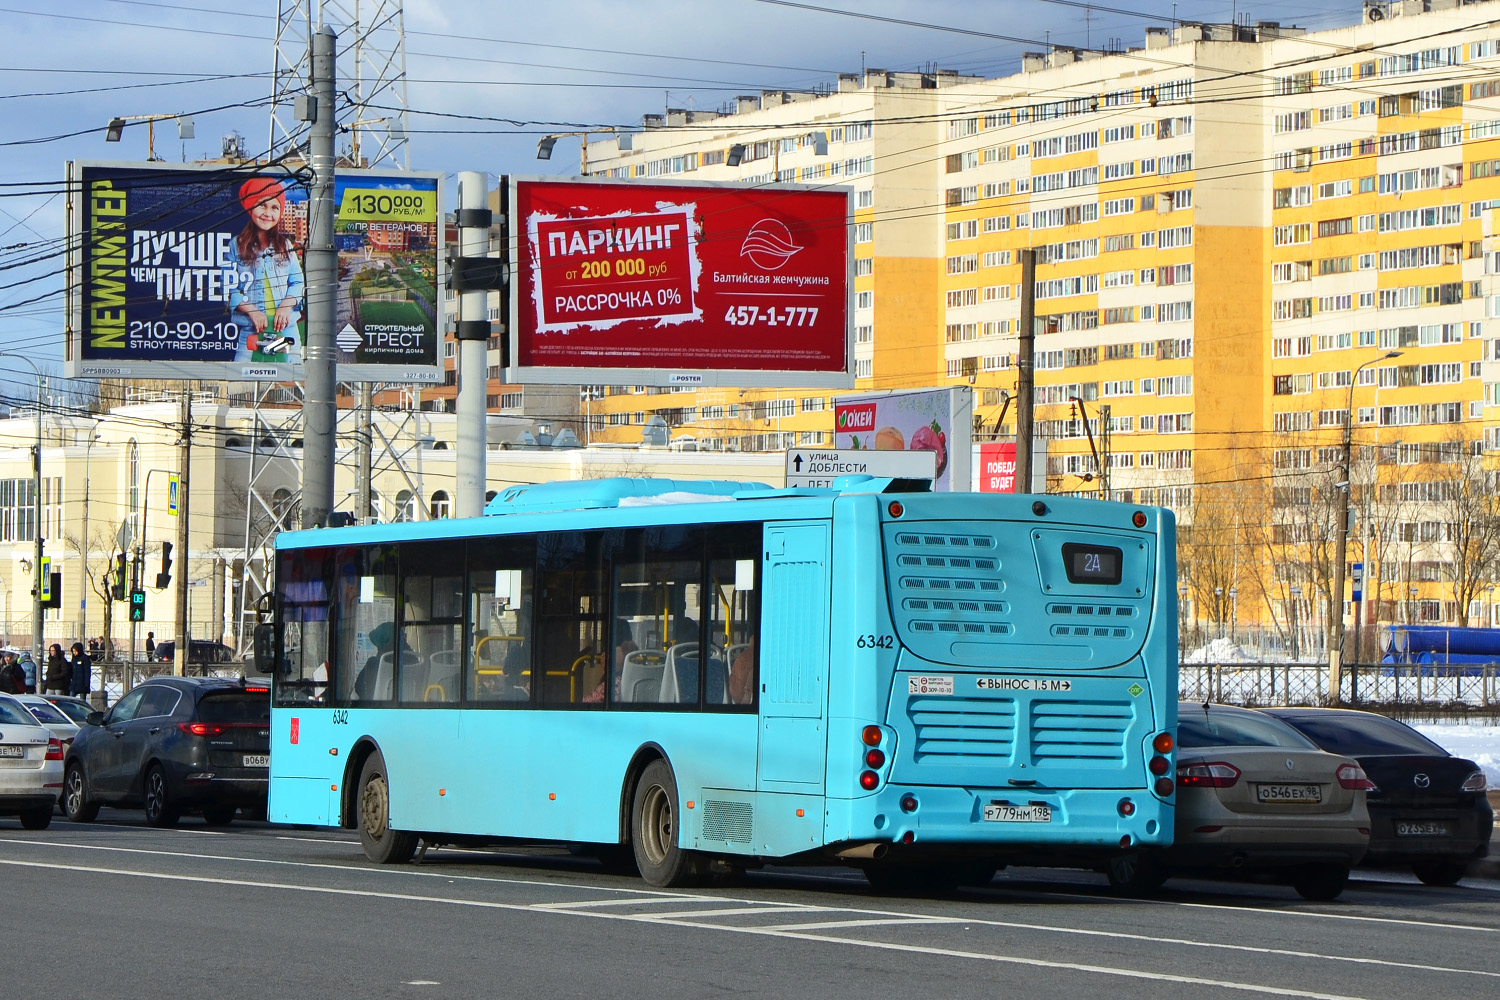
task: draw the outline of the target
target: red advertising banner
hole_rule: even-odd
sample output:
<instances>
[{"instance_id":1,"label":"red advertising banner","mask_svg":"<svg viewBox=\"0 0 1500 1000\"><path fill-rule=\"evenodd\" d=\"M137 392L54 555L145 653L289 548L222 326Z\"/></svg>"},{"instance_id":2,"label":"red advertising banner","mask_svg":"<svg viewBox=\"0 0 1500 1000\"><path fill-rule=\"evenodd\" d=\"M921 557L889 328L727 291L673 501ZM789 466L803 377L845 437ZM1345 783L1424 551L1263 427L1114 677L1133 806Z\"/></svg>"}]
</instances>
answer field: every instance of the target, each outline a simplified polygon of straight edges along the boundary
<instances>
[{"instance_id":1,"label":"red advertising banner","mask_svg":"<svg viewBox=\"0 0 1500 1000\"><path fill-rule=\"evenodd\" d=\"M1016 456L1016 444L1012 443L980 443L980 473L979 492L994 493L1014 493L1017 461Z\"/></svg>"},{"instance_id":2,"label":"red advertising banner","mask_svg":"<svg viewBox=\"0 0 1500 1000\"><path fill-rule=\"evenodd\" d=\"M510 190L515 250L512 271L513 382L566 383L605 381L663 385L771 385L845 387L850 385L849 198L847 191L689 184L537 180L514 180Z\"/></svg>"}]
</instances>

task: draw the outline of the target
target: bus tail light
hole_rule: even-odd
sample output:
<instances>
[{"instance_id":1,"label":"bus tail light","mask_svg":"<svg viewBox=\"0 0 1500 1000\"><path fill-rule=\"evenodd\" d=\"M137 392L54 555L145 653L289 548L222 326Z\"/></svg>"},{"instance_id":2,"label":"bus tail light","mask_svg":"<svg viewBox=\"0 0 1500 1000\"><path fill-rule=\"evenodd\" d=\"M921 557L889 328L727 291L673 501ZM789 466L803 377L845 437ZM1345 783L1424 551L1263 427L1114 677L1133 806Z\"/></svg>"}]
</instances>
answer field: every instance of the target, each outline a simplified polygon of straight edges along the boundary
<instances>
[{"instance_id":1,"label":"bus tail light","mask_svg":"<svg viewBox=\"0 0 1500 1000\"><path fill-rule=\"evenodd\" d=\"M879 776L873 771L868 770L861 773L859 778L859 782L862 788L867 791L873 791L879 784Z\"/></svg>"},{"instance_id":2,"label":"bus tail light","mask_svg":"<svg viewBox=\"0 0 1500 1000\"><path fill-rule=\"evenodd\" d=\"M1234 786L1242 773L1233 765L1226 762L1211 762L1180 765L1177 770L1177 782L1186 787L1203 787L1226 788Z\"/></svg>"},{"instance_id":3,"label":"bus tail light","mask_svg":"<svg viewBox=\"0 0 1500 1000\"><path fill-rule=\"evenodd\" d=\"M869 725L863 728L861 736L862 742L868 746L875 747L879 745L883 738L883 732L879 726L873 725Z\"/></svg>"},{"instance_id":4,"label":"bus tail light","mask_svg":"<svg viewBox=\"0 0 1500 1000\"><path fill-rule=\"evenodd\" d=\"M1127 798L1120 800L1117 807L1119 814L1123 817L1129 817L1135 813L1136 807L1132 800Z\"/></svg>"},{"instance_id":5,"label":"bus tail light","mask_svg":"<svg viewBox=\"0 0 1500 1000\"><path fill-rule=\"evenodd\" d=\"M1167 777L1161 777L1156 780L1154 788L1156 794L1163 798L1170 797L1174 791L1174 784L1172 779Z\"/></svg>"},{"instance_id":6,"label":"bus tail light","mask_svg":"<svg viewBox=\"0 0 1500 1000\"><path fill-rule=\"evenodd\" d=\"M1352 763L1347 763L1340 766L1336 772L1338 784L1343 788L1353 790L1378 791L1379 789L1358 764Z\"/></svg>"},{"instance_id":7,"label":"bus tail light","mask_svg":"<svg viewBox=\"0 0 1500 1000\"><path fill-rule=\"evenodd\" d=\"M914 812L918 807L918 801L914 795L906 794L900 801L900 807L903 812Z\"/></svg>"},{"instance_id":8,"label":"bus tail light","mask_svg":"<svg viewBox=\"0 0 1500 1000\"><path fill-rule=\"evenodd\" d=\"M878 749L870 749L865 755L865 764L872 769L877 769L883 766L886 758L884 752Z\"/></svg>"},{"instance_id":9,"label":"bus tail light","mask_svg":"<svg viewBox=\"0 0 1500 1000\"><path fill-rule=\"evenodd\" d=\"M1164 731L1156 735L1153 740L1152 746L1154 751L1160 754L1166 754L1171 752L1175 744L1173 733Z\"/></svg>"},{"instance_id":10,"label":"bus tail light","mask_svg":"<svg viewBox=\"0 0 1500 1000\"><path fill-rule=\"evenodd\" d=\"M1166 757L1156 756L1149 761L1148 766L1149 771L1154 775L1159 776L1165 775L1170 768L1170 763Z\"/></svg>"}]
</instances>

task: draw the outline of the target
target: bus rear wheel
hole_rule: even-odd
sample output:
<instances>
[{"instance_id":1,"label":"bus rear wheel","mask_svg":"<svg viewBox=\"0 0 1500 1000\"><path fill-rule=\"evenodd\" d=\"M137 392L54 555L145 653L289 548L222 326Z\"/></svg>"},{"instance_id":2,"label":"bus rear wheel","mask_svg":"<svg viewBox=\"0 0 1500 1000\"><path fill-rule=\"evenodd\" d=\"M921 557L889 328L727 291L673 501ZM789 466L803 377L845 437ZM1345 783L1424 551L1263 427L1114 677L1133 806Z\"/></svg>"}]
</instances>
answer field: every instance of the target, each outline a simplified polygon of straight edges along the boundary
<instances>
[{"instance_id":1,"label":"bus rear wheel","mask_svg":"<svg viewBox=\"0 0 1500 1000\"><path fill-rule=\"evenodd\" d=\"M400 864L409 861L415 852L418 840L416 834L391 829L389 825L390 796L386 768L381 753L375 752L367 759L362 770L359 786L358 813L360 839L367 858L378 864Z\"/></svg>"},{"instance_id":2,"label":"bus rear wheel","mask_svg":"<svg viewBox=\"0 0 1500 1000\"><path fill-rule=\"evenodd\" d=\"M636 863L642 877L650 884L660 887L674 887L692 884L702 873L702 864L695 854L678 846L678 791L672 770L664 760L655 760L646 767L635 788L632 805L632 842Z\"/></svg>"}]
</instances>

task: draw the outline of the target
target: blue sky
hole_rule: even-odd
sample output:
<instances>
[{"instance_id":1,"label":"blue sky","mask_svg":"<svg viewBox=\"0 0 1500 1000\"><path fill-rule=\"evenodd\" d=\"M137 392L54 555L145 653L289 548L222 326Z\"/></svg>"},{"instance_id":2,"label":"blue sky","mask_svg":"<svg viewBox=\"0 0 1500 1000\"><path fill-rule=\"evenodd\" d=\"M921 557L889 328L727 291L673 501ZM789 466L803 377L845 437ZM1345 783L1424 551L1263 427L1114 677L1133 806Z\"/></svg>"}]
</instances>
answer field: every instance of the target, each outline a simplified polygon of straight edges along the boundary
<instances>
[{"instance_id":1,"label":"blue sky","mask_svg":"<svg viewBox=\"0 0 1500 1000\"><path fill-rule=\"evenodd\" d=\"M1245 3L1138 0L1099 9L1053 0L815 0L800 5L762 0L554 0L531 4L454 0L406 0L405 9L412 168L444 172L569 173L577 162L577 139L563 139L549 164L534 159L537 136L573 126L631 125L667 106L714 109L738 94L826 85L861 66L908 70L932 66L997 76L1017 70L1021 53L1050 43L1078 46L1140 45L1146 27L1181 19L1226 22L1236 15L1317 29L1351 23L1359 16L1357 0ZM68 159L146 159L146 128L132 125L119 144L105 144L103 129L112 116L191 113L197 137L181 143L171 122L156 126L155 154L171 161L216 156L224 133L239 131L252 155L268 146L276 1L81 0L43 5L31 0L25 6L0 6L0 32L8 44L0 66L0 144L0 348L47 362L62 358L61 261L51 255L64 227L63 166ZM873 19L917 21L927 27Z\"/></svg>"}]
</instances>

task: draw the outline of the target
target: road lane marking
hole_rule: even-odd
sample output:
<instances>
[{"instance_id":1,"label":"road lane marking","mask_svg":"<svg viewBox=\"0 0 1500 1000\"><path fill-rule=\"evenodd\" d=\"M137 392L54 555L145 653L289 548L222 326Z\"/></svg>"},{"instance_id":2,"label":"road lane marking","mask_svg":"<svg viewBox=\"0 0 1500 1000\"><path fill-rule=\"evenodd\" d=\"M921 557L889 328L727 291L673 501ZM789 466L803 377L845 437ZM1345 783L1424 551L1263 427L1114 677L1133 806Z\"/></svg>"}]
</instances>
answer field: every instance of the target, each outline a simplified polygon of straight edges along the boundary
<instances>
[{"instance_id":1,"label":"road lane marking","mask_svg":"<svg viewBox=\"0 0 1500 1000\"><path fill-rule=\"evenodd\" d=\"M707 896L672 896L632 898L601 900L569 901L565 902L531 904L539 908L564 910L591 907L598 907L680 903L686 900L699 899L705 901L720 902L723 897Z\"/></svg>"},{"instance_id":2,"label":"road lane marking","mask_svg":"<svg viewBox=\"0 0 1500 1000\"><path fill-rule=\"evenodd\" d=\"M805 932L777 931L747 926L705 924L677 921L674 926L849 946L875 950L964 959L1053 971L1064 970L1115 978L1206 987L1309 1000L1369 1000L1361 997L1169 973L1126 969L1012 955L1002 955L820 935ZM444 905L516 912L543 912L596 919L656 923L652 919L636 915L542 908L534 905L481 900L446 899L416 894L300 885L250 880L139 871L0 858L0 865L55 871L68 871L97 875L111 875L188 883Z\"/></svg>"},{"instance_id":3,"label":"road lane marking","mask_svg":"<svg viewBox=\"0 0 1500 1000\"><path fill-rule=\"evenodd\" d=\"M766 904L759 906L741 906L708 910L686 910L663 913L645 913L632 915L640 919L656 922L673 922L685 917L699 918L718 916L786 912L817 912L824 908L792 904Z\"/></svg>"},{"instance_id":4,"label":"road lane marking","mask_svg":"<svg viewBox=\"0 0 1500 1000\"><path fill-rule=\"evenodd\" d=\"M910 917L908 918L874 919L855 919L794 924L783 924L763 926L759 929L777 931L802 931L818 929L832 929L836 928L934 924L969 924L973 922L959 918L937 917Z\"/></svg>"},{"instance_id":5,"label":"road lane marking","mask_svg":"<svg viewBox=\"0 0 1500 1000\"><path fill-rule=\"evenodd\" d=\"M341 872L359 871L384 876L408 876L576 891L586 890L630 894L628 898L593 903L586 901L524 904L536 908L587 913L586 906L705 902L720 904L731 902L752 906L785 905L727 896L672 892L631 887L589 886L567 883L461 875L417 869L288 861L96 845L85 845L0 837L0 843L43 846L199 860L210 860L320 869ZM980 917L951 919L955 922L1041 933L1140 941L1211 950L1234 951L1383 967L1499 978L1500 973L1476 969L1438 966L1392 960L1235 944L1222 941L1205 941L1075 927L1045 926ZM879 918L909 919L912 913L810 904L798 904L809 913L857 913ZM1171 901L1135 900L1146 904L1227 910L1240 914L1277 915L1281 912L1211 904L1178 903ZM1283 911L1308 916L1365 920L1410 926L1409 920ZM1428 922L1424 926L1495 933L1498 928ZM945 922L950 918L920 915L924 921ZM665 914L649 914L646 919L665 921ZM1114 897L1098 897L1113 903L1127 902ZM689 916L702 915L702 911L683 911Z\"/></svg>"}]
</instances>

